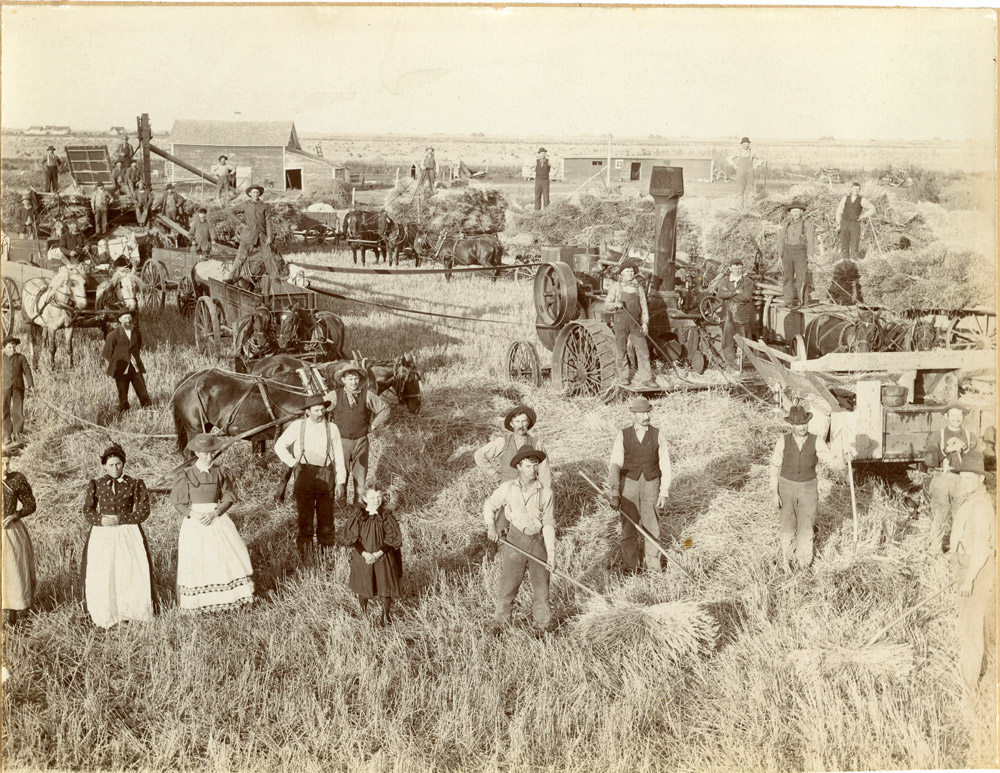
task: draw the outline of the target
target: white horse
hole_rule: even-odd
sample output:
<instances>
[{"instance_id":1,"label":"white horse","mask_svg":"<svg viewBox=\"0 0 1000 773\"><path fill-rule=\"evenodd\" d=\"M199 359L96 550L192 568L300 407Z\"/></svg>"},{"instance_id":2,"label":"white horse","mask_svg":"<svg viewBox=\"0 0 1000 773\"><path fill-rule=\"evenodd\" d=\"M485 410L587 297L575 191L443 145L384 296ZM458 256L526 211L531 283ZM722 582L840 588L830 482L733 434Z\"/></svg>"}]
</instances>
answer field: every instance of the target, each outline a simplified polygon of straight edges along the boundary
<instances>
[{"instance_id":1,"label":"white horse","mask_svg":"<svg viewBox=\"0 0 1000 773\"><path fill-rule=\"evenodd\" d=\"M95 307L99 309L118 308L122 307L134 312L138 310L138 302L143 290L143 285L133 267L129 265L116 268L108 279L98 285L95 298Z\"/></svg>"},{"instance_id":2,"label":"white horse","mask_svg":"<svg viewBox=\"0 0 1000 773\"><path fill-rule=\"evenodd\" d=\"M47 282L41 277L30 278L23 286L21 292L21 307L22 313L29 326L29 338L31 349L31 360L33 365L37 363L38 334L44 329L49 335L48 345L51 365L55 366L55 356L58 340L55 332L62 331L68 353L70 369L73 367L73 327L77 312L86 308L87 304L85 273L79 266L64 266Z\"/></svg>"}]
</instances>

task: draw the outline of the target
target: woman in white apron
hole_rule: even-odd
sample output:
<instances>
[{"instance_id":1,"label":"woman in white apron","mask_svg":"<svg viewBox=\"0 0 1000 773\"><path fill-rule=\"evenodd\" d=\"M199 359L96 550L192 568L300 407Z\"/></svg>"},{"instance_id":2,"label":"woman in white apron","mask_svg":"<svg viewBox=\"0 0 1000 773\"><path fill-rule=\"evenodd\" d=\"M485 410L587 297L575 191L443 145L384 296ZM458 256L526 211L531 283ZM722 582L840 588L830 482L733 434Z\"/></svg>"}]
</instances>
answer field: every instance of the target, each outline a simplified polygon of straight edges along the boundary
<instances>
[{"instance_id":1,"label":"woman in white apron","mask_svg":"<svg viewBox=\"0 0 1000 773\"><path fill-rule=\"evenodd\" d=\"M226 513L236 501L235 488L229 473L213 464L214 454L224 443L217 437L205 432L192 438L187 447L197 458L194 464L177 472L170 499L176 510L185 517L180 528L178 547L177 588L179 606L183 610L200 612L221 611L252 603L254 591L251 563L247 549L233 522Z\"/></svg>"},{"instance_id":2,"label":"woman in white apron","mask_svg":"<svg viewBox=\"0 0 1000 773\"><path fill-rule=\"evenodd\" d=\"M2 558L3 575L2 580L2 605L4 622L14 625L17 621L18 614L31 608L35 586L35 564L32 544L27 530L20 520L35 512L36 504L30 485L22 473L7 470L7 462L12 453L7 447L2 451L3 477Z\"/></svg>"},{"instance_id":3,"label":"woman in white apron","mask_svg":"<svg viewBox=\"0 0 1000 773\"><path fill-rule=\"evenodd\" d=\"M101 463L106 472L105 476L88 482L83 511L91 529L84 547L82 571L84 579L86 607L95 625L105 629L125 620L150 620L153 615L151 576L151 563L144 533L139 525L148 518L150 511L149 497L144 481L124 475L125 451L117 444L113 444L101 454Z\"/></svg>"}]
</instances>

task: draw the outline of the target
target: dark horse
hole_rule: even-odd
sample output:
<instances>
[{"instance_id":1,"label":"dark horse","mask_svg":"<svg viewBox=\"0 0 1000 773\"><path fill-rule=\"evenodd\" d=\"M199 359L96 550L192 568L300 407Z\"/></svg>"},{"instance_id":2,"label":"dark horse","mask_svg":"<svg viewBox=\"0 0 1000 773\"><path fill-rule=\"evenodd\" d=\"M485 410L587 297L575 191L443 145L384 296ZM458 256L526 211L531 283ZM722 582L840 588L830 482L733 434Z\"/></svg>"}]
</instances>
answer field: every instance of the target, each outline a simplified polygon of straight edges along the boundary
<instances>
[{"instance_id":1,"label":"dark horse","mask_svg":"<svg viewBox=\"0 0 1000 773\"><path fill-rule=\"evenodd\" d=\"M387 265L399 265L399 258L401 253L412 253L415 258L415 267L420 267L420 254L417 248L417 243L419 232L417 224L413 223L402 224L393 222L388 230L386 241L388 246Z\"/></svg>"},{"instance_id":2,"label":"dark horse","mask_svg":"<svg viewBox=\"0 0 1000 773\"><path fill-rule=\"evenodd\" d=\"M374 251L376 265L387 255L387 246L386 237L394 223L384 210L379 212L352 210L345 215L343 223L343 231L352 251L353 263L358 264L358 249L361 253L361 266L366 265L366 252L369 248Z\"/></svg>"},{"instance_id":3,"label":"dark horse","mask_svg":"<svg viewBox=\"0 0 1000 773\"><path fill-rule=\"evenodd\" d=\"M445 267L450 270L446 273L446 279L450 281L451 275L450 269L455 265L462 266L480 266L485 267L500 266L503 254L503 247L495 235L485 234L460 239L450 247L446 246L446 239L442 238L439 248ZM496 281L501 273L499 269L493 273L492 281Z\"/></svg>"},{"instance_id":4,"label":"dark horse","mask_svg":"<svg viewBox=\"0 0 1000 773\"><path fill-rule=\"evenodd\" d=\"M858 308L858 319L848 318L826 314L819 315L807 323L804 335L807 357L811 359L830 353L839 352L873 352L882 350L885 336L876 310Z\"/></svg>"},{"instance_id":5,"label":"dark horse","mask_svg":"<svg viewBox=\"0 0 1000 773\"><path fill-rule=\"evenodd\" d=\"M270 379L247 375L239 375L215 369L208 369L187 374L175 390L171 400L173 416L179 451L187 456L186 446L192 435L213 430L220 434L234 436L279 419L292 420L302 415L306 394L296 373L281 373ZM260 433L249 438L262 444L265 437Z\"/></svg>"},{"instance_id":6,"label":"dark horse","mask_svg":"<svg viewBox=\"0 0 1000 773\"><path fill-rule=\"evenodd\" d=\"M378 394L391 390L400 404L404 404L411 413L419 413L422 405L420 386L421 377L415 366L413 359L405 353L392 361L381 361L367 364L368 376L367 384L369 388L375 388ZM343 385L335 375L340 368L349 363L358 364L358 360L339 360L313 364L288 355L274 355L258 361L253 370L253 374L266 378L279 377L304 367L315 367L322 376L327 386L332 389Z\"/></svg>"},{"instance_id":7,"label":"dark horse","mask_svg":"<svg viewBox=\"0 0 1000 773\"><path fill-rule=\"evenodd\" d=\"M278 311L276 344L280 353L290 350L320 355L324 360L342 357L345 340L345 326L340 316L330 311L311 311L296 305Z\"/></svg>"}]
</instances>

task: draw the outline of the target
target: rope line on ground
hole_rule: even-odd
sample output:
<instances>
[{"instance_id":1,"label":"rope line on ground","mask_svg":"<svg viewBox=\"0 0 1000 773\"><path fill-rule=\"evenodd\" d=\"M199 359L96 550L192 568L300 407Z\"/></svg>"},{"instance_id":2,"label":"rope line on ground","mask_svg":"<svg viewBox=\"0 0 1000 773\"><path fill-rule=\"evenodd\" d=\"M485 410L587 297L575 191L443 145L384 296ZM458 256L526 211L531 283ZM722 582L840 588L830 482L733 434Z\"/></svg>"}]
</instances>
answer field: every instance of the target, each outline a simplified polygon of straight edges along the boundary
<instances>
[{"instance_id":1,"label":"rope line on ground","mask_svg":"<svg viewBox=\"0 0 1000 773\"><path fill-rule=\"evenodd\" d=\"M175 439L177 434L163 434L141 433L131 432L100 425L81 418L57 406L37 395L33 397L48 406L56 412L77 422L109 433L134 437L138 437L160 439Z\"/></svg>"},{"instance_id":2,"label":"rope line on ground","mask_svg":"<svg viewBox=\"0 0 1000 773\"><path fill-rule=\"evenodd\" d=\"M533 263L501 264L496 266L484 267L477 266L435 269L403 269L361 268L323 265L294 261L296 265L308 270L320 272L357 274L396 275L405 275L466 273L490 271L491 272L516 270L523 268L531 268L543 265L541 262Z\"/></svg>"}]
</instances>

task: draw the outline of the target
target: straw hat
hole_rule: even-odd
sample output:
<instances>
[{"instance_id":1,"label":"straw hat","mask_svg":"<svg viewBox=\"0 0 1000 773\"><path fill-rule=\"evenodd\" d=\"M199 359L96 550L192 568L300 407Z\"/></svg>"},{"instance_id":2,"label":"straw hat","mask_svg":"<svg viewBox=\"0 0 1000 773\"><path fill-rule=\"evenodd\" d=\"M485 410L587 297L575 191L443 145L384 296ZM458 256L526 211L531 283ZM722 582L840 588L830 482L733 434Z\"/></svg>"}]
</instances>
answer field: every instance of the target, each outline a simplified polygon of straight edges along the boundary
<instances>
[{"instance_id":1,"label":"straw hat","mask_svg":"<svg viewBox=\"0 0 1000 773\"><path fill-rule=\"evenodd\" d=\"M344 376L352 372L357 374L360 379L364 380L367 374L360 366L352 362L340 367L335 373L335 378L336 378L342 381Z\"/></svg>"},{"instance_id":2,"label":"straw hat","mask_svg":"<svg viewBox=\"0 0 1000 773\"><path fill-rule=\"evenodd\" d=\"M534 459L539 463L543 462L546 458L546 454L541 450L525 446L518 451L510 461L510 467L516 469L519 463L524 460L530 458Z\"/></svg>"},{"instance_id":3,"label":"straw hat","mask_svg":"<svg viewBox=\"0 0 1000 773\"><path fill-rule=\"evenodd\" d=\"M527 405L519 405L507 412L502 425L509 431L514 431L511 424L514 418L520 415L525 415L528 419L528 427L529 431L535 425L537 418L535 411Z\"/></svg>"},{"instance_id":4,"label":"straw hat","mask_svg":"<svg viewBox=\"0 0 1000 773\"><path fill-rule=\"evenodd\" d=\"M949 413L952 410L959 410L963 413L963 417L968 415L969 411L969 407L959 402L955 402L948 405L945 409L945 414Z\"/></svg>"},{"instance_id":5,"label":"straw hat","mask_svg":"<svg viewBox=\"0 0 1000 773\"><path fill-rule=\"evenodd\" d=\"M221 449L225 444L223 440L217 436L210 433L201 433L194 436L187 444L187 450L197 453L210 453Z\"/></svg>"}]
</instances>

